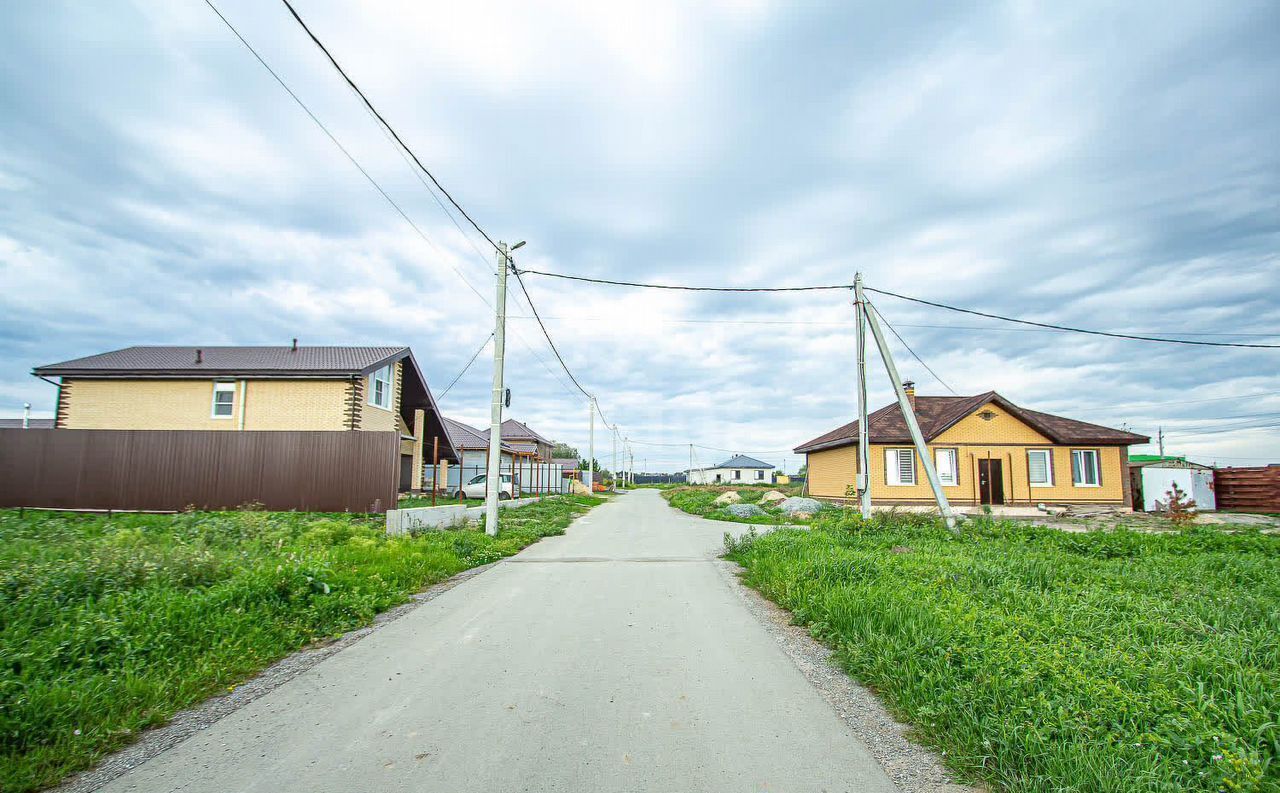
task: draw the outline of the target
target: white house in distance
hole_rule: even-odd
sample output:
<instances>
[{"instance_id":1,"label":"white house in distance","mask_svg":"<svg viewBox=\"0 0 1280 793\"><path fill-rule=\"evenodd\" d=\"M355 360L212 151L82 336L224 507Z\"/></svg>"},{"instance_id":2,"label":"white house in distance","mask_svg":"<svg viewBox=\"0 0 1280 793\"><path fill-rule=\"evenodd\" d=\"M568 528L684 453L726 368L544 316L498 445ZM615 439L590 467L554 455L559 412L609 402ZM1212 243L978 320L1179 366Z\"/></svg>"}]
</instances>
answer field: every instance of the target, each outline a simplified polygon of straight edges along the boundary
<instances>
[{"instance_id":1,"label":"white house in distance","mask_svg":"<svg viewBox=\"0 0 1280 793\"><path fill-rule=\"evenodd\" d=\"M774 465L743 455L737 455L713 467L690 470L688 479L690 484L720 484L733 485L756 484L772 484Z\"/></svg>"}]
</instances>

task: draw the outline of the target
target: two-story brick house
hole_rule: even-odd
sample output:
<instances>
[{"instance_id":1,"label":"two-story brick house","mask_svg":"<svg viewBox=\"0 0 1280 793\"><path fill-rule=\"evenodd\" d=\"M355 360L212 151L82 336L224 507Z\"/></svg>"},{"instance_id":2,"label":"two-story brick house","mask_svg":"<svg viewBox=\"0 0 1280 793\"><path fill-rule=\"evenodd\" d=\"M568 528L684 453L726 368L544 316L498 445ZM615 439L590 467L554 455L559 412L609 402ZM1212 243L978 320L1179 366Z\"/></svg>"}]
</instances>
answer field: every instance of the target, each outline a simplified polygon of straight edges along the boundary
<instances>
[{"instance_id":1,"label":"two-story brick house","mask_svg":"<svg viewBox=\"0 0 1280 793\"><path fill-rule=\"evenodd\" d=\"M423 467L430 464L433 444L438 438L441 459L455 461L457 456L425 380L409 347L299 346L295 340L292 346L131 347L35 368L33 374L58 386L55 427L73 429L182 430L235 431L396 431L401 435L401 489L421 489Z\"/></svg>"}]
</instances>

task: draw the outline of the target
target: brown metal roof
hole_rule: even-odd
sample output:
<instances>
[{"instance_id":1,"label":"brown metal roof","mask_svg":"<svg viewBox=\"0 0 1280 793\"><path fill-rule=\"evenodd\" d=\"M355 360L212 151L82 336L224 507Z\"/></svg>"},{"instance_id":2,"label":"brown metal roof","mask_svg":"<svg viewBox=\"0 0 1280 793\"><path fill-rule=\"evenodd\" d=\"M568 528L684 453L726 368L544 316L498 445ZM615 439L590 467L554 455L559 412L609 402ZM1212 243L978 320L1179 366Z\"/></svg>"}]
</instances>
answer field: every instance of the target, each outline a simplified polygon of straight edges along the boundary
<instances>
[{"instance_id":1,"label":"brown metal roof","mask_svg":"<svg viewBox=\"0 0 1280 793\"><path fill-rule=\"evenodd\" d=\"M1050 414L1020 408L992 390L982 394L964 397L920 396L915 397L915 411L918 424L926 441L933 440L962 419L987 404L997 404L1011 414L1056 443L1112 445L1129 445L1149 442L1148 437ZM868 415L869 439L870 443L911 443L911 437L898 404L894 402ZM854 421L815 438L795 448L794 453L804 453L853 444L859 440L858 422Z\"/></svg>"},{"instance_id":2,"label":"brown metal roof","mask_svg":"<svg viewBox=\"0 0 1280 793\"><path fill-rule=\"evenodd\" d=\"M489 449L489 433L445 416L444 422L454 447L458 449ZM511 445L503 441L500 448L505 452L513 452Z\"/></svg>"},{"instance_id":3,"label":"brown metal roof","mask_svg":"<svg viewBox=\"0 0 1280 793\"><path fill-rule=\"evenodd\" d=\"M296 349L289 346L136 346L39 367L32 372L38 376L120 377L129 376L205 377L222 375L333 376L364 374L408 355L410 348L403 346L300 346Z\"/></svg>"},{"instance_id":4,"label":"brown metal roof","mask_svg":"<svg viewBox=\"0 0 1280 793\"><path fill-rule=\"evenodd\" d=\"M522 422L514 419L506 419L502 425L502 436L513 441L530 441L550 445L554 445L551 441L542 436Z\"/></svg>"}]
</instances>

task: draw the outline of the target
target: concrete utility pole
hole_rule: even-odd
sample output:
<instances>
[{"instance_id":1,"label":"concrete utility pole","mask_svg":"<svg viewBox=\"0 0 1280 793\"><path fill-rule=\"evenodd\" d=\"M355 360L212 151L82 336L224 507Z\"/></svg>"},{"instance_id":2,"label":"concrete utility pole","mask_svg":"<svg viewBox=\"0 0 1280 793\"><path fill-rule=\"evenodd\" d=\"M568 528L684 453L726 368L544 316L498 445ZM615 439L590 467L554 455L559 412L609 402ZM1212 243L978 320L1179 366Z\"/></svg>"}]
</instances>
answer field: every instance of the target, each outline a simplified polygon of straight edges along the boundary
<instances>
[{"instance_id":1,"label":"concrete utility pole","mask_svg":"<svg viewBox=\"0 0 1280 793\"><path fill-rule=\"evenodd\" d=\"M511 261L506 244L499 241L496 304L495 302L494 362L491 407L491 420L486 483L486 533L492 537L498 534L498 505L501 482L501 432L504 386L503 374L505 347L505 332L507 279ZM516 244L512 251L524 245L523 241Z\"/></svg>"},{"instance_id":2,"label":"concrete utility pole","mask_svg":"<svg viewBox=\"0 0 1280 793\"><path fill-rule=\"evenodd\" d=\"M868 418L866 363L866 305L863 293L861 272L855 275L856 336L857 352L857 396L859 415L858 470L855 482L859 497L861 517L868 520L871 516L871 496L870 492Z\"/></svg>"},{"instance_id":3,"label":"concrete utility pole","mask_svg":"<svg viewBox=\"0 0 1280 793\"><path fill-rule=\"evenodd\" d=\"M894 387L902 414L922 463L939 508L949 530L953 533L957 533L955 517L944 493L933 461L930 456L917 422L914 411L907 396L890 352L875 314L864 301L864 315L876 342L889 377Z\"/></svg>"},{"instance_id":4,"label":"concrete utility pole","mask_svg":"<svg viewBox=\"0 0 1280 793\"><path fill-rule=\"evenodd\" d=\"M588 402L589 418L589 440L588 471L586 484L589 494L593 493L595 467L594 452L594 421L596 410L595 398L591 397Z\"/></svg>"},{"instance_id":5,"label":"concrete utility pole","mask_svg":"<svg viewBox=\"0 0 1280 793\"><path fill-rule=\"evenodd\" d=\"M31 403L24 403L23 408L22 429L29 429L30 425L30 421Z\"/></svg>"},{"instance_id":6,"label":"concrete utility pole","mask_svg":"<svg viewBox=\"0 0 1280 793\"><path fill-rule=\"evenodd\" d=\"M688 485L692 484L692 474L694 462L694 447L691 442L689 445L689 466L686 478L686 484Z\"/></svg>"},{"instance_id":7,"label":"concrete utility pole","mask_svg":"<svg viewBox=\"0 0 1280 793\"><path fill-rule=\"evenodd\" d=\"M1158 432L1158 450L1159 456L1164 457L1164 436L1163 427L1159 427Z\"/></svg>"},{"instance_id":8,"label":"concrete utility pole","mask_svg":"<svg viewBox=\"0 0 1280 793\"><path fill-rule=\"evenodd\" d=\"M612 429L612 441L613 445L612 460L612 488L616 493L617 489L618 469L617 447L618 433L616 425Z\"/></svg>"}]
</instances>

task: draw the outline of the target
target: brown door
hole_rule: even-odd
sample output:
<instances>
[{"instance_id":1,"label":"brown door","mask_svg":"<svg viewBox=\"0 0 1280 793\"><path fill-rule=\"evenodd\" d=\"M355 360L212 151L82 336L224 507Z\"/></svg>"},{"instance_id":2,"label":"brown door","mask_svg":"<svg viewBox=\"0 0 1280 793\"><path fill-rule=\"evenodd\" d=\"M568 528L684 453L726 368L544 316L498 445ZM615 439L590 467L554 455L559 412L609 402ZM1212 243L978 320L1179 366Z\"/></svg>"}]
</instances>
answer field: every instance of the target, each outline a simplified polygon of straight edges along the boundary
<instances>
[{"instance_id":1,"label":"brown door","mask_svg":"<svg viewBox=\"0 0 1280 793\"><path fill-rule=\"evenodd\" d=\"M978 459L978 466L980 501L983 504L992 504L999 505L1005 503L1003 484L1002 460L994 459Z\"/></svg>"}]
</instances>

